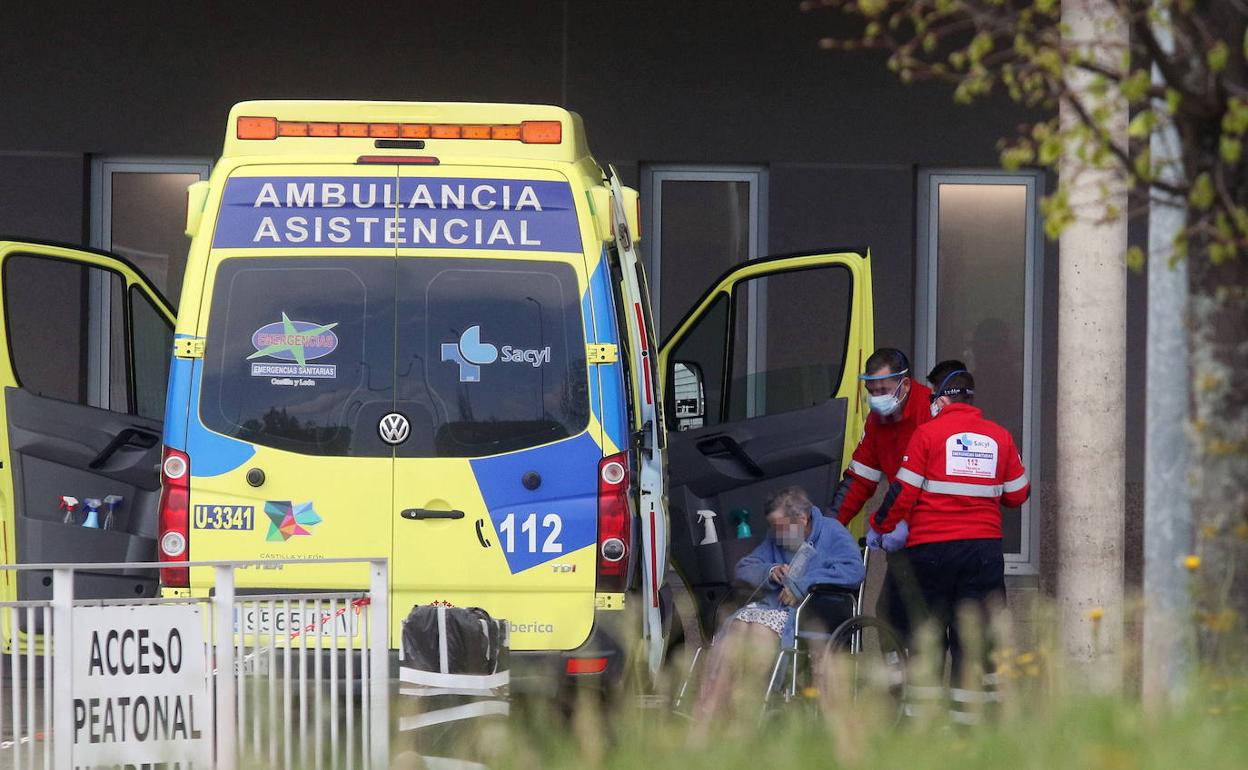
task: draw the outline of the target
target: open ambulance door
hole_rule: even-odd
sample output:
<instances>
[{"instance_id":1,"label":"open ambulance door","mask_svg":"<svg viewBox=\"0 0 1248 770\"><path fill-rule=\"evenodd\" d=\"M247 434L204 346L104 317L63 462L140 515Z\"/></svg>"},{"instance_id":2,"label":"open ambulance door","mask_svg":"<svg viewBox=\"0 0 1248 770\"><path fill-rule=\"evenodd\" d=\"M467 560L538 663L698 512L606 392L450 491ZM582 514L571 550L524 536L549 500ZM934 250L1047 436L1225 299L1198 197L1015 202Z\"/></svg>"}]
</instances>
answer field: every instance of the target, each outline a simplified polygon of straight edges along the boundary
<instances>
[{"instance_id":1,"label":"open ambulance door","mask_svg":"<svg viewBox=\"0 0 1248 770\"><path fill-rule=\"evenodd\" d=\"M615 244L614 257L616 261L628 338L625 345L632 388L633 422L637 427L631 449L635 459L638 533L636 541L640 543L643 629L648 667L652 675L658 674L666 649L665 615L661 594L668 566L669 521L666 498L666 439L659 377L658 356L645 273L637 253L637 191L622 186L615 168L610 167L611 221Z\"/></svg>"},{"instance_id":2,"label":"open ambulance door","mask_svg":"<svg viewBox=\"0 0 1248 770\"><path fill-rule=\"evenodd\" d=\"M4 532L4 561L12 563L155 561L156 553L159 468L167 380L173 342L173 310L129 262L105 253L48 244L0 240L0 305L3 311L4 346L0 346L0 416L5 424L0 439L0 522ZM76 572L75 594L80 598L154 596L158 590L157 573L151 570L93 572ZM50 573L31 571L4 582L4 599L39 600L51 597ZM94 521L87 521L86 499L98 499L102 504ZM76 498L73 510L62 499Z\"/></svg>"},{"instance_id":3,"label":"open ambulance door","mask_svg":"<svg viewBox=\"0 0 1248 770\"><path fill-rule=\"evenodd\" d=\"M736 562L756 546L768 532L762 505L770 494L789 485L800 485L821 509L829 503L845 463L860 437L865 413L856 377L873 346L869 251L864 250L775 257L751 261L727 273L699 300L663 345L659 357L668 432L668 503L672 559L696 597L703 635L709 639L715 628L717 607L731 586Z\"/></svg>"}]
</instances>

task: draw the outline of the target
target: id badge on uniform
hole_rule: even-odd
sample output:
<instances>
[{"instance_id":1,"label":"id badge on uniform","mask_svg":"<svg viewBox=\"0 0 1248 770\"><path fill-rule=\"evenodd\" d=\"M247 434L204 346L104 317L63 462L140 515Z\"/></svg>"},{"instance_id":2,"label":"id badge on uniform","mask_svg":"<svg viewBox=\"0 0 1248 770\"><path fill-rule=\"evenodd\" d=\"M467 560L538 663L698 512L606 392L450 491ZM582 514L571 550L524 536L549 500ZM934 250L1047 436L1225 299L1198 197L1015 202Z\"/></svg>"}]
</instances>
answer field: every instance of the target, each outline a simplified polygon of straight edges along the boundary
<instances>
[{"instance_id":1,"label":"id badge on uniform","mask_svg":"<svg viewBox=\"0 0 1248 770\"><path fill-rule=\"evenodd\" d=\"M946 474L952 476L963 476L975 478L996 478L999 446L994 439L980 434L967 432L953 435L946 440Z\"/></svg>"}]
</instances>

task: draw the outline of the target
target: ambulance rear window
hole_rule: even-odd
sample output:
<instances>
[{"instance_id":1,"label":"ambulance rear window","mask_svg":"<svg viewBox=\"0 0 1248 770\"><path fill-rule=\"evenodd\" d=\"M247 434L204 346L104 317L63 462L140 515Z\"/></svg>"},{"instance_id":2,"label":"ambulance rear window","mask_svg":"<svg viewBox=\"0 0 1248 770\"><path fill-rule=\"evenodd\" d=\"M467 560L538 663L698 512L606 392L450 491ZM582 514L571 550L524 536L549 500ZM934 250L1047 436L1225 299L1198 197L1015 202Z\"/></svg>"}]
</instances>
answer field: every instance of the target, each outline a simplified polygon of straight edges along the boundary
<instances>
[{"instance_id":1,"label":"ambulance rear window","mask_svg":"<svg viewBox=\"0 0 1248 770\"><path fill-rule=\"evenodd\" d=\"M573 436L586 429L590 412L580 294L575 270L564 262L452 257L408 258L237 258L224 260L215 278L206 344L200 413L204 425L215 432L253 443L310 455L438 457L475 457L512 451ZM379 437L379 423L389 412L398 412L409 420L410 435L393 449Z\"/></svg>"},{"instance_id":2,"label":"ambulance rear window","mask_svg":"<svg viewBox=\"0 0 1248 770\"><path fill-rule=\"evenodd\" d=\"M395 262L391 258L296 258L229 259L223 262L215 279L205 353L200 413L204 425L215 432L254 443L309 455L390 456L390 447L379 439L376 426L393 405L394 300Z\"/></svg>"},{"instance_id":3,"label":"ambulance rear window","mask_svg":"<svg viewBox=\"0 0 1248 770\"><path fill-rule=\"evenodd\" d=\"M400 259L398 287L397 410L411 417L412 438L397 447L399 457L473 457L518 450L576 435L588 425L589 407L583 321L576 273L568 263L474 258Z\"/></svg>"}]
</instances>

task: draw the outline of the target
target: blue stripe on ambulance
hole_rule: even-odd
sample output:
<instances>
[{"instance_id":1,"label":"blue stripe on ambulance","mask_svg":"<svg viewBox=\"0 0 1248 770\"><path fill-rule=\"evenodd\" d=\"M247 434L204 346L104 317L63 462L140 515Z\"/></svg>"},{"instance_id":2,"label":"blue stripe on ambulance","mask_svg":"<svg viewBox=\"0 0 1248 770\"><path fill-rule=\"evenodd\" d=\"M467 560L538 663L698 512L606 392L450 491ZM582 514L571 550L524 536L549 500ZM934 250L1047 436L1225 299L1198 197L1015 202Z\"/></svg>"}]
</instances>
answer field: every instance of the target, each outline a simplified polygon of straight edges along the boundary
<instances>
[{"instance_id":1,"label":"blue stripe on ambulance","mask_svg":"<svg viewBox=\"0 0 1248 770\"><path fill-rule=\"evenodd\" d=\"M192 361L172 356L165 410L166 417L163 430L163 443L170 448L180 451L186 452L187 401L190 388L190 380L192 373Z\"/></svg>"},{"instance_id":2,"label":"blue stripe on ambulance","mask_svg":"<svg viewBox=\"0 0 1248 770\"><path fill-rule=\"evenodd\" d=\"M505 518L512 513L519 519L535 513L539 521L552 512L560 518L560 551L556 553L543 552L541 541L536 551L518 548L505 553L511 574L557 559L597 542L597 478L602 449L589 433L585 432L573 438L528 450L471 460L470 465L496 531L500 529ZM531 471L540 475L542 482L536 490L527 490L521 482L522 476Z\"/></svg>"},{"instance_id":3,"label":"blue stripe on ambulance","mask_svg":"<svg viewBox=\"0 0 1248 770\"><path fill-rule=\"evenodd\" d=\"M590 398L595 407L594 414L604 429L607 436L618 450L626 450L626 405L623 389L623 374L621 362L590 367L590 394L599 393L601 400ZM592 271L590 282L583 308L587 331L587 342L618 345L614 300L609 283L610 271L604 249L597 268Z\"/></svg>"},{"instance_id":4,"label":"blue stripe on ambulance","mask_svg":"<svg viewBox=\"0 0 1248 770\"><path fill-rule=\"evenodd\" d=\"M202 375L202 360L195 360L191 375L190 405L194 405L188 417L185 440L186 452L191 456L191 476L196 477L207 477L221 475L236 469L252 458L256 452L255 446L249 443L230 438L211 431L203 426L199 416L199 410Z\"/></svg>"}]
</instances>

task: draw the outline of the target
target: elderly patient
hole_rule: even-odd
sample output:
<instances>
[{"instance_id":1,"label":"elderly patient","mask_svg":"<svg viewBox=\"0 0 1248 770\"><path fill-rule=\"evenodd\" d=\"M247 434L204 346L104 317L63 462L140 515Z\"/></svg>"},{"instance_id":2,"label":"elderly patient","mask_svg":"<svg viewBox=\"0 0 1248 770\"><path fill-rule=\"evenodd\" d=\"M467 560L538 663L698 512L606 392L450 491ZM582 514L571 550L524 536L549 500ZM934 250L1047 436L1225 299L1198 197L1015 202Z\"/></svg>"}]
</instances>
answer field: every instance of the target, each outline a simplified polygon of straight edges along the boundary
<instances>
[{"instance_id":1,"label":"elderly patient","mask_svg":"<svg viewBox=\"0 0 1248 770\"><path fill-rule=\"evenodd\" d=\"M752 663L754 668L774 660L780 640L787 645L793 642L795 609L811 586L818 584L858 586L864 578L864 569L860 553L853 537L835 518L823 516L800 487L793 486L781 490L766 500L765 509L769 530L765 539L736 565L735 580L756 589L751 601L735 613L715 636L708 666L708 674L697 708L697 717L704 725L719 709L730 692L735 672L733 668L741 662ZM811 545L813 553L800 574L789 567L805 542Z\"/></svg>"}]
</instances>

